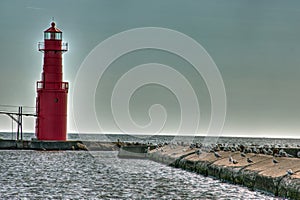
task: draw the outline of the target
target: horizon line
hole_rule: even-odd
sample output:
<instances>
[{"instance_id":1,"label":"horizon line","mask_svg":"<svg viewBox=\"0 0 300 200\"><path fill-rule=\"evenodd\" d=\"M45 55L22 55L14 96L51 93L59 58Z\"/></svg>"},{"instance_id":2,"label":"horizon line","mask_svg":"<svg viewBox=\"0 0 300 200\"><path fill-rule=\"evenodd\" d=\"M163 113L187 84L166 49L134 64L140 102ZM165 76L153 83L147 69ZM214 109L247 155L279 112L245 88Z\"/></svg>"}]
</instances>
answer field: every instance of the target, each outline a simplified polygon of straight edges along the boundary
<instances>
[{"instance_id":1,"label":"horizon line","mask_svg":"<svg viewBox=\"0 0 300 200\"><path fill-rule=\"evenodd\" d=\"M160 133L156 134L146 133L130 133L130 134L122 132L109 132L105 133L93 132L80 133L74 132L68 132L67 134L89 135L123 135L140 136L138 135L145 136L172 136L199 137L223 137L242 138L263 138L282 139L300 139L300 134L298 138L297 136L286 135L286 133L278 133L270 135L266 134L261 134L257 133L257 135L249 134L240 134L240 135L232 133L231 134L227 133L225 133L218 135L208 135L204 133L192 134L185 134L165 133ZM15 133L16 135L16 132L6 131L0 131L0 133L6 133L10 134ZM26 131L22 133L25 134L36 134L33 132L28 132ZM277 134L285 135L285 137L281 137Z\"/></svg>"}]
</instances>

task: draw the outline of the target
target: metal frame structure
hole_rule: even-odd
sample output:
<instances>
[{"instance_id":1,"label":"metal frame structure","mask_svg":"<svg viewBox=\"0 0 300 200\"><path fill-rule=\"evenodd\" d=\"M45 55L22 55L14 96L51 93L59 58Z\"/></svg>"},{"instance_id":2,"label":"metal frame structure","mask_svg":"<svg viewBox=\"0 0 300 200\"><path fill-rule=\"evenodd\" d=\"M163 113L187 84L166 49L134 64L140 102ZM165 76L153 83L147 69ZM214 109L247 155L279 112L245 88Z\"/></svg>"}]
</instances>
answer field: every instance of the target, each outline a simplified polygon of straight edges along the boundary
<instances>
[{"instance_id":1,"label":"metal frame structure","mask_svg":"<svg viewBox=\"0 0 300 200\"><path fill-rule=\"evenodd\" d=\"M36 114L28 113L23 113L23 107L21 106L18 107L18 112L12 112L0 111L0 114L4 114L10 117L11 119L17 123L17 127L16 140L20 140L23 141L23 116L30 116L37 117L37 115Z\"/></svg>"}]
</instances>

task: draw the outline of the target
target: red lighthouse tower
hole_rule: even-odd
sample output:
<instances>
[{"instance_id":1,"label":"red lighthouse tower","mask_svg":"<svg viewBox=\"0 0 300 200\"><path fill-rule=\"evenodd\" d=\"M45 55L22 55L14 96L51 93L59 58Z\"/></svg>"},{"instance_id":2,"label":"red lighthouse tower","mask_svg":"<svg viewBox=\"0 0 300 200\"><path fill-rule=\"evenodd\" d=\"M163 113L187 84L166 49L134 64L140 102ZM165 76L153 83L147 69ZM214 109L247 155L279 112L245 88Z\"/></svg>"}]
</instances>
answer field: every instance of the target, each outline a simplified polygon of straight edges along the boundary
<instances>
[{"instance_id":1,"label":"red lighthouse tower","mask_svg":"<svg viewBox=\"0 0 300 200\"><path fill-rule=\"evenodd\" d=\"M68 82L63 82L62 63L62 54L68 50L68 43L62 43L62 33L59 29L55 27L55 23L53 21L50 28L44 31L44 42L38 43L38 50L44 53L44 60L43 71L41 77L42 80L37 82L37 87L36 110L37 114L36 125L36 136L38 140L58 140L62 141L66 140L67 124L67 102L68 86Z\"/></svg>"}]
</instances>

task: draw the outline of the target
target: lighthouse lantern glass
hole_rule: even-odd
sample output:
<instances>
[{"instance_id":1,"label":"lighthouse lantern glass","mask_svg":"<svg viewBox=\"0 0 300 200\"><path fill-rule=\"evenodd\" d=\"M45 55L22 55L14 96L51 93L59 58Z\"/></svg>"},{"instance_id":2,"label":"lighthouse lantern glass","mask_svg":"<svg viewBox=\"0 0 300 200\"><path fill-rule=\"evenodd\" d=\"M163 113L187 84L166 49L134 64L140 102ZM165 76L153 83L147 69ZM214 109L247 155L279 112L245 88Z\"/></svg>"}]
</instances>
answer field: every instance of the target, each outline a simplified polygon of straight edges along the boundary
<instances>
[{"instance_id":1,"label":"lighthouse lantern glass","mask_svg":"<svg viewBox=\"0 0 300 200\"><path fill-rule=\"evenodd\" d=\"M44 39L47 40L62 40L62 33L56 32L45 32L44 35Z\"/></svg>"}]
</instances>

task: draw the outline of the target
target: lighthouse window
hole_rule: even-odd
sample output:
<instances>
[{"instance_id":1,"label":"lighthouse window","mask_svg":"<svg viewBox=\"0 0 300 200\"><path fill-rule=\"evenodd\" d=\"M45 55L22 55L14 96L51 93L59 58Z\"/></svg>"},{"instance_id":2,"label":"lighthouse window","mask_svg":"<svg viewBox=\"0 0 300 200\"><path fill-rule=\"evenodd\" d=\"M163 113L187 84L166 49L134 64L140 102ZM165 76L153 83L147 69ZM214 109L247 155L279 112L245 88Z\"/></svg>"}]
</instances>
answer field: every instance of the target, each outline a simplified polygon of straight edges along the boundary
<instances>
[{"instance_id":1,"label":"lighthouse window","mask_svg":"<svg viewBox=\"0 0 300 200\"><path fill-rule=\"evenodd\" d=\"M55 38L55 39L60 40L62 39L62 33L56 33Z\"/></svg>"},{"instance_id":2,"label":"lighthouse window","mask_svg":"<svg viewBox=\"0 0 300 200\"><path fill-rule=\"evenodd\" d=\"M55 98L54 101L56 104L58 102L58 98Z\"/></svg>"},{"instance_id":3,"label":"lighthouse window","mask_svg":"<svg viewBox=\"0 0 300 200\"><path fill-rule=\"evenodd\" d=\"M44 32L44 39L51 39L51 33L50 32L46 32L45 34Z\"/></svg>"}]
</instances>

